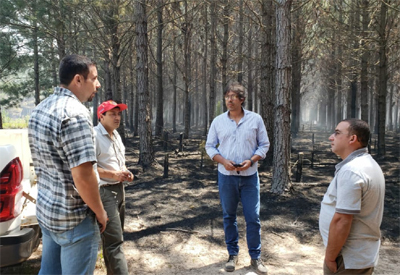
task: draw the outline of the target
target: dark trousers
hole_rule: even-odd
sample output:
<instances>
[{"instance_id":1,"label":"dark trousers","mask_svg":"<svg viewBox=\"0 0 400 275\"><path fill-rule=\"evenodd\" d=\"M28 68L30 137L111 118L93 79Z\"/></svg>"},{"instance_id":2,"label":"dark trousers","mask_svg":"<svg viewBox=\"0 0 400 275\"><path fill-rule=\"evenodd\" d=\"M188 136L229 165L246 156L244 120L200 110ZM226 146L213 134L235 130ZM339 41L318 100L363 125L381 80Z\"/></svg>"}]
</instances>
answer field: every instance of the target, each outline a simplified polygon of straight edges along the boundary
<instances>
[{"instance_id":1,"label":"dark trousers","mask_svg":"<svg viewBox=\"0 0 400 275\"><path fill-rule=\"evenodd\" d=\"M126 260L122 249L123 239L123 234L125 210L125 192L123 183L118 183L118 184L100 187L100 193L104 208L107 213L109 219L105 230L101 235L102 240L104 261L107 268L107 274L129 274Z\"/></svg>"},{"instance_id":2,"label":"dark trousers","mask_svg":"<svg viewBox=\"0 0 400 275\"><path fill-rule=\"evenodd\" d=\"M358 274L369 275L373 273L374 269L374 267L367 268L363 269L345 269L344 263L342 255L340 255L336 258L337 268L338 268L336 273L331 272L324 262L323 271L324 269L324 275L339 274Z\"/></svg>"}]
</instances>

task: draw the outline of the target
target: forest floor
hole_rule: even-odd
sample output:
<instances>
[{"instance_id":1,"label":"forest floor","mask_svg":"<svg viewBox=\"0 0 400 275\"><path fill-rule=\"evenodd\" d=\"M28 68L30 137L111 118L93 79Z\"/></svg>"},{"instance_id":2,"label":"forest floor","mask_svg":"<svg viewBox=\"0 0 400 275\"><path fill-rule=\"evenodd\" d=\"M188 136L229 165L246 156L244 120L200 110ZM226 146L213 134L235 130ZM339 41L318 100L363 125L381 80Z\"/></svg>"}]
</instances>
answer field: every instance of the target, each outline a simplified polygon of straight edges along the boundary
<instances>
[{"instance_id":1,"label":"forest floor","mask_svg":"<svg viewBox=\"0 0 400 275\"><path fill-rule=\"evenodd\" d=\"M144 172L138 165L138 138L127 137L127 166L135 175L136 179L126 187L126 212L124 249L131 274L183 275L218 274L226 274L224 266L228 256L224 241L221 210L216 179L217 175L216 165L205 155L202 163L202 138L185 139L183 152L178 152L178 134L171 134L167 152L163 150L162 141L154 139L154 146L157 163ZM294 182L295 176L293 172L293 191L277 195L271 193L271 172L269 168L260 168L261 194L262 258L268 269L270 274L322 274L322 268L324 249L318 226L320 203L334 173L334 165L340 161L330 150L328 139L329 133L317 130L314 135L314 154L312 158L312 132L303 132L293 139L292 154L292 165L296 162L298 152L304 152L304 164L301 182ZM386 180L386 189L384 215L382 225L382 243L379 262L374 274L398 274L400 269L400 179L399 170L400 144L398 134L388 133L386 140L387 157L378 161L384 171ZM233 275L252 275L246 242L245 225L241 207L239 207L238 222L240 237L239 263ZM2 269L1 274L37 274L40 267L41 246L26 262L17 266ZM95 275L107 274L100 249ZM169 154L169 171L167 179L163 177L164 170L163 165L165 154ZM372 156L376 150L372 145Z\"/></svg>"}]
</instances>

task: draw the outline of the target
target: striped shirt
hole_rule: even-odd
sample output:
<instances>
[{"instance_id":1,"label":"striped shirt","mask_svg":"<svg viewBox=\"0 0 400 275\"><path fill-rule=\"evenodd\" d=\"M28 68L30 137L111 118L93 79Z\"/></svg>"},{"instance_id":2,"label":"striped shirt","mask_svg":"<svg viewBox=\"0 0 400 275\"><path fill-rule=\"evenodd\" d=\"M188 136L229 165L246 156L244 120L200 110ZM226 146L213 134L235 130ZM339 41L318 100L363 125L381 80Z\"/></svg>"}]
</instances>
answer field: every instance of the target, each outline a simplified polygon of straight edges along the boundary
<instances>
[{"instance_id":1,"label":"striped shirt","mask_svg":"<svg viewBox=\"0 0 400 275\"><path fill-rule=\"evenodd\" d=\"M54 232L60 232L70 230L80 223L88 214L88 208L78 193L72 178L71 169L87 162L96 163L96 158L94 146L93 130L89 111L72 92L64 88L56 87L53 95L44 100L33 110L29 122L29 140L33 162L38 181L37 216L39 223L47 229Z\"/></svg>"},{"instance_id":2,"label":"striped shirt","mask_svg":"<svg viewBox=\"0 0 400 275\"><path fill-rule=\"evenodd\" d=\"M226 159L238 163L248 160L254 155L258 155L263 159L264 159L269 148L270 144L264 122L259 114L243 109L244 115L241 119L238 124L228 116L228 111L216 117L211 124L208 135L205 148L208 155L212 159L218 154L219 154ZM240 172L238 175L236 171L227 171L223 165L219 163L218 166L218 171L224 175L249 176L257 172L257 163L245 170Z\"/></svg>"}]
</instances>

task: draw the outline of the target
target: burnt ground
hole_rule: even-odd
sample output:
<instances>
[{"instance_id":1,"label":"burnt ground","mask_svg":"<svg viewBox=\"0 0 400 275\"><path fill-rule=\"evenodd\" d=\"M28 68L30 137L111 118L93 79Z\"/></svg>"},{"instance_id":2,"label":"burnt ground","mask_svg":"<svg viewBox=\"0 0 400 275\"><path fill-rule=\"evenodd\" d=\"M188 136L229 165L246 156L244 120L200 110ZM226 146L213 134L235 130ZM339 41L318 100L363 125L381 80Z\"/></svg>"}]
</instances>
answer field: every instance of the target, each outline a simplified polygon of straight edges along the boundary
<instances>
[{"instance_id":1,"label":"burnt ground","mask_svg":"<svg viewBox=\"0 0 400 275\"><path fill-rule=\"evenodd\" d=\"M202 145L204 138L192 138L184 141L183 152L179 152L179 133L169 133L170 138L167 151L163 150L162 140L154 139L154 146L157 163L145 171L138 167L138 137L127 137L127 166L136 176L135 180L126 187L126 213L124 250L131 274L222 274L226 273L223 269L227 257L222 226L222 213L219 203L216 166L204 153L202 162ZM293 190L279 195L271 193L271 171L267 166L260 169L261 190L262 258L269 269L269 274L322 274L322 263L324 250L318 227L320 202L334 174L334 165L340 161L329 149L328 132L314 131L314 154L312 154L312 133L306 131L293 138L292 154ZM377 160L385 174L386 182L385 208L382 226L382 244L379 263L374 274L398 274L400 250L400 217L399 134L388 133L386 137L387 157ZM240 235L240 250L238 267L234 274L254 274L249 267L250 260L247 252L245 238L245 224L240 206L238 220ZM41 245L38 250L29 260L19 266L1 269L1 274L36 274L40 264ZM301 181L295 182L296 163L299 152L303 152L304 157ZM106 274L100 249L95 274ZM163 177L164 170L163 166L165 155L169 155L169 166L168 177ZM372 156L376 152L372 138Z\"/></svg>"}]
</instances>

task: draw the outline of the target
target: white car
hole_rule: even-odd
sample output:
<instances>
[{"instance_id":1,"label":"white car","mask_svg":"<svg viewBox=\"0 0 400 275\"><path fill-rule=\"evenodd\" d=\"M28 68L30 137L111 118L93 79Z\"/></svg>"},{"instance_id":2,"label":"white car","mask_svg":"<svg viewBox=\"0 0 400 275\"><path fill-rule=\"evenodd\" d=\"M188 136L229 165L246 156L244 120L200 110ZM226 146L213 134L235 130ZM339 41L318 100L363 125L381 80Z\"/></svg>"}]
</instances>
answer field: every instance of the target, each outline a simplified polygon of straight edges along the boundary
<instances>
[{"instance_id":1,"label":"white car","mask_svg":"<svg viewBox=\"0 0 400 275\"><path fill-rule=\"evenodd\" d=\"M0 214L0 267L17 264L27 259L37 247L40 241L40 228L37 222L36 215L36 201L37 191L35 177L33 170L28 140L28 133L27 129L10 130L0 130Z\"/></svg>"}]
</instances>

